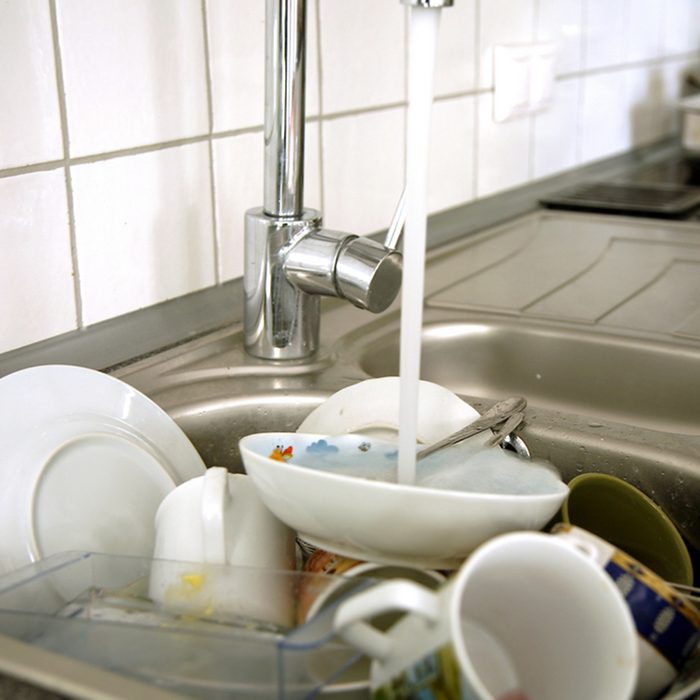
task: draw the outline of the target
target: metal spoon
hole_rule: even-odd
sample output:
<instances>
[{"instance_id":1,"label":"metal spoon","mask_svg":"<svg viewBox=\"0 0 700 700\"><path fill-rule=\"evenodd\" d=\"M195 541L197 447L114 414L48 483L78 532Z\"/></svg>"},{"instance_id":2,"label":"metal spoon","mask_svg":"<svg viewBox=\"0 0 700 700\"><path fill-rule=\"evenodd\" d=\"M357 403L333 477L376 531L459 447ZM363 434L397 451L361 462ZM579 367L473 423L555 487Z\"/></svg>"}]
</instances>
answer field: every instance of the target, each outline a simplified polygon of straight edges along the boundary
<instances>
[{"instance_id":1,"label":"metal spoon","mask_svg":"<svg viewBox=\"0 0 700 700\"><path fill-rule=\"evenodd\" d=\"M527 404L526 398L521 397L511 397L500 401L495 404L479 418L468 425L443 439L424 448L417 453L416 460L420 460L438 450L461 442L483 431L501 427L494 437L490 439L488 444L494 444L501 441L521 423L524 417L523 411Z\"/></svg>"}]
</instances>

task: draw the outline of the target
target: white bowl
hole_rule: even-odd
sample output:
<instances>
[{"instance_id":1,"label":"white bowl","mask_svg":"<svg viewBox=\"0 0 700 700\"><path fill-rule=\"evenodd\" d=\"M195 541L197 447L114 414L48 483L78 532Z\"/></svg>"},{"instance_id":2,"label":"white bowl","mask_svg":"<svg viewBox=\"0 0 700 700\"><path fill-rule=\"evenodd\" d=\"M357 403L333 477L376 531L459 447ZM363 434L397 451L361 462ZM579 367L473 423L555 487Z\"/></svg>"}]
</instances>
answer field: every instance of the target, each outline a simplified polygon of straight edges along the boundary
<instances>
[{"instance_id":1,"label":"white bowl","mask_svg":"<svg viewBox=\"0 0 700 700\"><path fill-rule=\"evenodd\" d=\"M553 483L552 493L533 495L512 495L472 493L434 489L376 481L311 468L289 461L279 461L269 456L276 447L292 448L292 453L301 456L308 445L327 436L292 433L261 433L246 436L238 443L246 470L258 488L263 501L274 514L312 545L358 559L445 570L458 568L471 551L491 537L510 531L542 528L557 511L568 492L568 487L558 479ZM344 439L361 443L364 437L347 435Z\"/></svg>"}]
</instances>

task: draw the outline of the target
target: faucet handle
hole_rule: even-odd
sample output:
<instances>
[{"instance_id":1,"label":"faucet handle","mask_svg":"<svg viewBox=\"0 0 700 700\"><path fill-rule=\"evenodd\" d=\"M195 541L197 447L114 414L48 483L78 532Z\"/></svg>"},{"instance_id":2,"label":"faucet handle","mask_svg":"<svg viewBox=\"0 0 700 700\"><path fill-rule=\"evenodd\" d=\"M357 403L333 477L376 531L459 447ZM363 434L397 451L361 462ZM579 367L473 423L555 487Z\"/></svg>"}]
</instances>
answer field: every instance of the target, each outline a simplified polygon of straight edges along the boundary
<instances>
[{"instance_id":1,"label":"faucet handle","mask_svg":"<svg viewBox=\"0 0 700 700\"><path fill-rule=\"evenodd\" d=\"M323 229L315 229L311 227L298 237L286 252L283 267L286 278L296 287L306 293L345 298L357 307L376 313L383 311L393 302L400 288L402 272L402 257L399 252L365 237Z\"/></svg>"},{"instance_id":2,"label":"faucet handle","mask_svg":"<svg viewBox=\"0 0 700 700\"><path fill-rule=\"evenodd\" d=\"M386 247L368 238L355 236L341 250L335 265L335 275L336 285L341 295L356 306L377 313L385 310L395 299L400 288L402 273L402 256L398 251Z\"/></svg>"}]
</instances>

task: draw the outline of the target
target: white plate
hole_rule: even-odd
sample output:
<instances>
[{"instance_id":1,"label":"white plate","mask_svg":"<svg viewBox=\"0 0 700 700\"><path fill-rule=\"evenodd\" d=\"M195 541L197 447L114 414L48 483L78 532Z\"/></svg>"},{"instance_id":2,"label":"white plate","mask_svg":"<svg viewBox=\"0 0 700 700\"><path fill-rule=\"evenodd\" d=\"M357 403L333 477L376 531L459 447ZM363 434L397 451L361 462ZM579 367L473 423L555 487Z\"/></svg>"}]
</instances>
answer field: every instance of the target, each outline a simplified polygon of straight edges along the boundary
<instances>
[{"instance_id":1,"label":"white plate","mask_svg":"<svg viewBox=\"0 0 700 700\"><path fill-rule=\"evenodd\" d=\"M183 481L203 474L206 467L192 444L173 420L151 400L122 381L96 371L74 366L50 365L25 369L0 379L0 530L0 572L5 572L60 551L76 550L152 557L155 513L164 496Z\"/></svg>"},{"instance_id":2,"label":"white plate","mask_svg":"<svg viewBox=\"0 0 700 700\"><path fill-rule=\"evenodd\" d=\"M381 439L396 442L399 428L399 377L382 377L363 381L338 391L310 413L298 428L298 432L333 435L348 433L359 433ZM419 386L417 441L421 444L429 444L438 441L475 420L480 414L451 391L435 383L421 380ZM474 444L482 443L489 439L486 433L475 436Z\"/></svg>"},{"instance_id":3,"label":"white plate","mask_svg":"<svg viewBox=\"0 0 700 700\"><path fill-rule=\"evenodd\" d=\"M320 440L345 446L355 441L355 448L366 452L366 436L344 436L341 441L327 436L296 433L260 433L245 437L238 443L246 470L258 488L262 500L279 519L298 532L304 540L318 547L357 559L443 570L458 568L471 551L491 537L515 530L540 530L557 511L569 491L561 480L552 480L551 492L528 495L493 494L452 491L376 481L305 466L299 463L310 446L314 451ZM293 455L290 461L269 458L274 449L280 447Z\"/></svg>"}]
</instances>

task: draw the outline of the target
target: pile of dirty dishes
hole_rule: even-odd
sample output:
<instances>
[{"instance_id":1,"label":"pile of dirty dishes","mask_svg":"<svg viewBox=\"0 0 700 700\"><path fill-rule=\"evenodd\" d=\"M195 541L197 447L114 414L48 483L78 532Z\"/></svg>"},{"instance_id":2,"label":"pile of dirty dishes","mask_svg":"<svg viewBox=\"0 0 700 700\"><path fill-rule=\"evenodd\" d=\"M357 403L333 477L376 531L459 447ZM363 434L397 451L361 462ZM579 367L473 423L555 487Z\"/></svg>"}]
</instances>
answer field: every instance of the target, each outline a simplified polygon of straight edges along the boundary
<instances>
[{"instance_id":1,"label":"pile of dirty dishes","mask_svg":"<svg viewBox=\"0 0 700 700\"><path fill-rule=\"evenodd\" d=\"M302 423L298 433L264 433L247 436L239 442L245 467L268 508L308 543L323 549L359 559L444 570L457 568L471 551L491 537L514 530L538 530L544 526L560 507L569 489L548 467L528 463L495 447L483 447L489 436L480 434L460 445L437 453L420 462L418 485L395 484L396 450L392 441L398 434L398 378L383 378L360 383L331 397ZM428 382L419 383L418 439L422 444L440 440L480 415L449 390ZM455 459L462 467L454 471Z\"/></svg>"},{"instance_id":2,"label":"pile of dirty dishes","mask_svg":"<svg viewBox=\"0 0 700 700\"><path fill-rule=\"evenodd\" d=\"M454 577L436 591L409 579L383 582L340 603L334 618L336 631L371 659L370 684L375 697L467 697L479 700L589 700L596 698L652 700L668 687L696 648L700 631L700 612L646 567L600 538L580 528L564 525L553 534L522 532L501 535L475 549ZM375 623L383 614L399 612L405 615L387 630ZM696 697L673 689L668 698Z\"/></svg>"}]
</instances>

